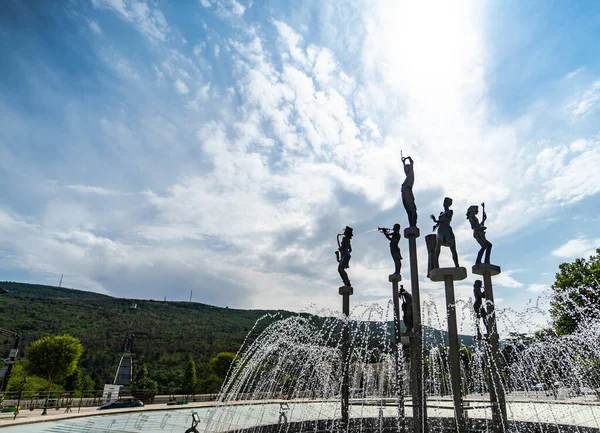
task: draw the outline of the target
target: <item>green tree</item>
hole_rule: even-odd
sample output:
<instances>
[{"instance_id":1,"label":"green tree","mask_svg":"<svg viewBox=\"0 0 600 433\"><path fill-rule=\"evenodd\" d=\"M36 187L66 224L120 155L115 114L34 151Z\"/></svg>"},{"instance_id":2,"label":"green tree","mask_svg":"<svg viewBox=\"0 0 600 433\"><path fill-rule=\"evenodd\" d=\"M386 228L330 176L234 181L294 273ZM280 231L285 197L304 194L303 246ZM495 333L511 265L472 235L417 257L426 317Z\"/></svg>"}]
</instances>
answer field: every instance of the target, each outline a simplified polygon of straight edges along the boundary
<instances>
[{"instance_id":1,"label":"green tree","mask_svg":"<svg viewBox=\"0 0 600 433\"><path fill-rule=\"evenodd\" d=\"M182 382L181 386L184 392L190 394L195 394L196 384L197 386L198 380L196 370L196 365L193 359L191 357L188 362L184 373Z\"/></svg>"},{"instance_id":2,"label":"green tree","mask_svg":"<svg viewBox=\"0 0 600 433\"><path fill-rule=\"evenodd\" d=\"M135 376L135 379L131 383L131 392L134 397L146 403L151 403L158 391L158 383L154 380L148 377L149 373L147 367L144 362L141 367Z\"/></svg>"},{"instance_id":3,"label":"green tree","mask_svg":"<svg viewBox=\"0 0 600 433\"><path fill-rule=\"evenodd\" d=\"M584 320L597 320L600 312L600 248L598 248L595 255L590 256L589 260L580 257L571 263L563 263L559 265L559 271L556 275L556 280L552 287L553 293L550 312L553 320L553 325L558 335L572 334Z\"/></svg>"},{"instance_id":4,"label":"green tree","mask_svg":"<svg viewBox=\"0 0 600 433\"><path fill-rule=\"evenodd\" d=\"M48 391L49 382L45 379L34 375L28 375L25 386L23 389L23 398L32 398L34 395ZM14 394L18 393L21 388L21 381L25 374L24 362L17 362L13 367L12 373L7 388L8 393ZM60 394L64 391L63 388L53 383L51 387L51 393Z\"/></svg>"},{"instance_id":5,"label":"green tree","mask_svg":"<svg viewBox=\"0 0 600 433\"><path fill-rule=\"evenodd\" d=\"M210 360L210 367L214 374L222 380L226 378L228 372L233 363L239 362L239 359L235 353L227 352L221 352L215 357Z\"/></svg>"},{"instance_id":6,"label":"green tree","mask_svg":"<svg viewBox=\"0 0 600 433\"><path fill-rule=\"evenodd\" d=\"M43 415L47 415L47 405L53 383L65 378L77 370L77 363L83 352L83 348L78 339L67 335L61 336L51 336L45 337L33 343L26 351L26 371L30 374L36 375L45 378L48 382L47 394L44 408Z\"/></svg>"}]
</instances>

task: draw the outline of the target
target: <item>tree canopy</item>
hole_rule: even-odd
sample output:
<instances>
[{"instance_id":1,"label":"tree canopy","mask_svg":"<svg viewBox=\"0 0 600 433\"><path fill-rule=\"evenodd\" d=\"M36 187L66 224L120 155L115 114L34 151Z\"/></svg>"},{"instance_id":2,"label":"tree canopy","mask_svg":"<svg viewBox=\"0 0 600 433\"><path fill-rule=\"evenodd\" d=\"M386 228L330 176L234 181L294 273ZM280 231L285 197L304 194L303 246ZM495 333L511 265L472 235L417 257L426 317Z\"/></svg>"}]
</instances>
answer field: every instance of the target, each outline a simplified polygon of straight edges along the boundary
<instances>
[{"instance_id":1,"label":"tree canopy","mask_svg":"<svg viewBox=\"0 0 600 433\"><path fill-rule=\"evenodd\" d=\"M194 393L195 389L198 382L196 370L196 365L193 359L190 358L187 365L183 376L182 385L181 385L183 390L189 393Z\"/></svg>"},{"instance_id":2,"label":"tree canopy","mask_svg":"<svg viewBox=\"0 0 600 433\"><path fill-rule=\"evenodd\" d=\"M571 263L563 263L559 265L559 271L556 275L556 280L552 287L553 293L550 312L556 332L560 335L570 334L576 331L580 324L590 320L597 320L600 316L600 247L589 259L579 258Z\"/></svg>"},{"instance_id":3,"label":"tree canopy","mask_svg":"<svg viewBox=\"0 0 600 433\"><path fill-rule=\"evenodd\" d=\"M27 361L26 366L26 371L31 374L43 377L51 383L64 378L75 372L77 368L77 363L83 352L83 348L79 340L68 335L61 336L51 336L45 337L35 342L27 349L26 356Z\"/></svg>"},{"instance_id":4,"label":"tree canopy","mask_svg":"<svg viewBox=\"0 0 600 433\"><path fill-rule=\"evenodd\" d=\"M238 362L238 358L235 353L227 352L221 352L215 357L210 360L210 365L211 369L215 375L221 379L225 379L232 363Z\"/></svg>"},{"instance_id":5,"label":"tree canopy","mask_svg":"<svg viewBox=\"0 0 600 433\"><path fill-rule=\"evenodd\" d=\"M45 337L35 342L27 349L26 356L27 361L25 367L28 373L45 378L48 382L46 401L43 414L47 414L47 404L49 397L49 393L54 382L65 378L75 372L77 368L77 363L83 352L83 348L78 339L68 335L61 336L51 336Z\"/></svg>"}]
</instances>

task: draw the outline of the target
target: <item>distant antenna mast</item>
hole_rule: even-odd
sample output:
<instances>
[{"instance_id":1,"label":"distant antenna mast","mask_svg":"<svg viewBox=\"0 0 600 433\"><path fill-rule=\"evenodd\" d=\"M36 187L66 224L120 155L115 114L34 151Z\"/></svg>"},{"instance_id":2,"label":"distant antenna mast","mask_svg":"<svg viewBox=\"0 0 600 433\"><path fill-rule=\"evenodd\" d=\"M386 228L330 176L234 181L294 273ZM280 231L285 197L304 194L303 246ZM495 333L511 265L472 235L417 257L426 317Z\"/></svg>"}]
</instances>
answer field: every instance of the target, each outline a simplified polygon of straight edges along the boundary
<instances>
[{"instance_id":1,"label":"distant antenna mast","mask_svg":"<svg viewBox=\"0 0 600 433\"><path fill-rule=\"evenodd\" d=\"M193 291L191 289L190 294L190 302L192 302L192 295Z\"/></svg>"},{"instance_id":2,"label":"distant antenna mast","mask_svg":"<svg viewBox=\"0 0 600 433\"><path fill-rule=\"evenodd\" d=\"M64 274L61 274L61 279L60 277L59 286L58 285L59 289L62 285L63 278Z\"/></svg>"}]
</instances>

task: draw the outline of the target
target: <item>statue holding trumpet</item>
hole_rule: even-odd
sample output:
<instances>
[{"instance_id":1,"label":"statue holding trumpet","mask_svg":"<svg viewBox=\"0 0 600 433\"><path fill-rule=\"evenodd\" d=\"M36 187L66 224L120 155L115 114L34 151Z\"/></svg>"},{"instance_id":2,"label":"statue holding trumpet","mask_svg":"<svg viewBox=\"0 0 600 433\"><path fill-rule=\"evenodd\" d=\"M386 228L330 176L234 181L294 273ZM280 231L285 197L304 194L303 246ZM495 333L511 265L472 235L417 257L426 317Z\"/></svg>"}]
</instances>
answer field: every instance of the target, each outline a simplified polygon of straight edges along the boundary
<instances>
[{"instance_id":1,"label":"statue holding trumpet","mask_svg":"<svg viewBox=\"0 0 600 433\"><path fill-rule=\"evenodd\" d=\"M390 241L390 252L395 265L394 274L400 274L401 268L401 263L402 257L400 252L399 243L401 238L400 229L400 224L396 223L391 231L389 228L378 227L378 230L383 233L386 238Z\"/></svg>"}]
</instances>

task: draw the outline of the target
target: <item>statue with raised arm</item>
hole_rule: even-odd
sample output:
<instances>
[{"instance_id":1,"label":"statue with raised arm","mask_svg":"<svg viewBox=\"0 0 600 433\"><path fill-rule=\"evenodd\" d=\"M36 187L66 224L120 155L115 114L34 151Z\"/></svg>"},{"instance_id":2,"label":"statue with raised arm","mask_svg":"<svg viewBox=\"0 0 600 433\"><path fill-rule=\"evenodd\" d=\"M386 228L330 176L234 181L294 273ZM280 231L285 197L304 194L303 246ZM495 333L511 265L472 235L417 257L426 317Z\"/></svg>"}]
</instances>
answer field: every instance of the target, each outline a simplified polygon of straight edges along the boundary
<instances>
[{"instance_id":1,"label":"statue with raised arm","mask_svg":"<svg viewBox=\"0 0 600 433\"><path fill-rule=\"evenodd\" d=\"M412 295L406 291L401 284L399 294L402 300L403 321L406 327L406 333L411 332L413 327L413 314L412 299Z\"/></svg>"},{"instance_id":2,"label":"statue with raised arm","mask_svg":"<svg viewBox=\"0 0 600 433\"><path fill-rule=\"evenodd\" d=\"M406 177L401 187L401 193L402 201L408 217L409 227L416 227L417 223L417 209L413 192L414 178L414 163L411 157L401 157Z\"/></svg>"},{"instance_id":3,"label":"statue with raised arm","mask_svg":"<svg viewBox=\"0 0 600 433\"><path fill-rule=\"evenodd\" d=\"M437 228L436 246L435 249L434 268L439 268L439 257L442 245L443 246L449 247L451 251L453 260L455 267L459 267L458 256L455 243L455 237L452 228L450 224L453 216L453 212L450 208L453 202L452 198L446 197L443 202L444 210L440 213L437 220L433 214L429 217L436 223L433 228L434 232Z\"/></svg>"},{"instance_id":4,"label":"statue with raised arm","mask_svg":"<svg viewBox=\"0 0 600 433\"><path fill-rule=\"evenodd\" d=\"M390 252L395 265L394 274L400 274L401 270L401 262L402 258L399 246L400 238L401 240L400 228L400 224L394 224L391 234L389 228L383 228L379 227L378 230L382 232L386 238L390 241Z\"/></svg>"},{"instance_id":5,"label":"statue with raised arm","mask_svg":"<svg viewBox=\"0 0 600 433\"><path fill-rule=\"evenodd\" d=\"M483 304L483 300L485 297L485 292L482 286L482 280L475 280L473 288L473 292L475 300L473 306L474 311L476 316L476 323L477 335L480 340L481 334L479 326L479 321L482 319L487 331L487 310Z\"/></svg>"},{"instance_id":6,"label":"statue with raised arm","mask_svg":"<svg viewBox=\"0 0 600 433\"><path fill-rule=\"evenodd\" d=\"M492 245L486 238L485 232L486 228L484 224L487 218L485 211L485 204L482 202L482 220L480 223L477 217L478 211L478 205L473 205L468 208L466 216L473 230L473 238L479 243L480 247L476 260L476 265L480 265L484 252L485 256L484 262L488 264L490 263L490 257Z\"/></svg>"},{"instance_id":7,"label":"statue with raised arm","mask_svg":"<svg viewBox=\"0 0 600 433\"><path fill-rule=\"evenodd\" d=\"M338 271L342 279L343 283L346 287L351 287L350 281L348 275L346 271L349 267L349 262L351 258L352 247L351 246L351 239L353 235L353 228L346 226L343 234L338 234L337 240L338 244L338 251L336 251L336 256L338 263ZM340 236L342 236L342 240L340 242Z\"/></svg>"}]
</instances>

